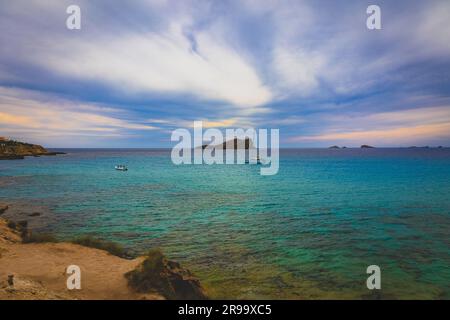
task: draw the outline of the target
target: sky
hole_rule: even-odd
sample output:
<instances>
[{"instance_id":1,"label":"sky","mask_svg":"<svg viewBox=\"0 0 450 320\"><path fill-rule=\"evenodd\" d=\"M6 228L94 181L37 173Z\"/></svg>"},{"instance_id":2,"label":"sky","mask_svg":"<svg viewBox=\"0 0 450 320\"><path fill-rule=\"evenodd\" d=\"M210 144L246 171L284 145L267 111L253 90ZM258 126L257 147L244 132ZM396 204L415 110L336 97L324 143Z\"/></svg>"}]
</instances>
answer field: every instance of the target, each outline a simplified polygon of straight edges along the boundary
<instances>
[{"instance_id":1,"label":"sky","mask_svg":"<svg viewBox=\"0 0 450 320\"><path fill-rule=\"evenodd\" d=\"M112 0L0 0L0 135L52 147L172 147L171 133L174 129L192 127L194 121L203 121L205 128L250 128L279 129L281 147L325 147L336 145L352 147L367 144L381 147L439 145L450 146L450 1L394 0L303 1L245 0L228 1ZM381 10L381 31L366 28L367 6L377 4ZM66 27L67 7L74 4L81 8L81 30L70 30Z\"/></svg>"}]
</instances>

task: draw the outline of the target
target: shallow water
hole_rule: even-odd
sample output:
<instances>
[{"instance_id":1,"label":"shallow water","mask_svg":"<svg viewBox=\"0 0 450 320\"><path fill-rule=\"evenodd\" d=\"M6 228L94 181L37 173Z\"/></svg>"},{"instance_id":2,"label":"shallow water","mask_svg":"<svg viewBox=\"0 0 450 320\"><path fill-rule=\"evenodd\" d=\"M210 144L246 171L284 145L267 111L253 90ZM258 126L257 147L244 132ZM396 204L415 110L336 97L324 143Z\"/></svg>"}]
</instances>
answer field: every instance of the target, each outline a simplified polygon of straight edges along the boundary
<instances>
[{"instance_id":1,"label":"shallow water","mask_svg":"<svg viewBox=\"0 0 450 320\"><path fill-rule=\"evenodd\" d=\"M158 245L171 258L190 268L198 276L213 298L369 298L443 298L450 299L450 149L419 149L349 149L341 150L315 149L281 150L280 171L276 176L261 176L257 165L172 165L169 150L69 150L67 156L31 158L25 160L0 162L0 200L16 201L50 208L56 218L45 229L65 238L87 233L119 242L139 252ZM382 290L374 292L366 289L366 267L373 264L379 265L382 271ZM129 172L114 171L114 166L119 163L128 165Z\"/></svg>"}]
</instances>

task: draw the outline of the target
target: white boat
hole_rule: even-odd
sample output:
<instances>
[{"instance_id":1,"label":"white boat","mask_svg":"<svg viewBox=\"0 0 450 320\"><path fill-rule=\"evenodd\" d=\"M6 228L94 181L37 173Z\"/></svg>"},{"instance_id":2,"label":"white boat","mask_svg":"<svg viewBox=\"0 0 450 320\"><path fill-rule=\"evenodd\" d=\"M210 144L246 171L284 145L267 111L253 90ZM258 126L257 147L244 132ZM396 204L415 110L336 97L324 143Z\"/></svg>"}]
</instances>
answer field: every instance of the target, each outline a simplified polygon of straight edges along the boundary
<instances>
[{"instance_id":1,"label":"white boat","mask_svg":"<svg viewBox=\"0 0 450 320\"><path fill-rule=\"evenodd\" d=\"M116 170L121 171L126 171L129 169L124 165L116 165L115 168Z\"/></svg>"}]
</instances>

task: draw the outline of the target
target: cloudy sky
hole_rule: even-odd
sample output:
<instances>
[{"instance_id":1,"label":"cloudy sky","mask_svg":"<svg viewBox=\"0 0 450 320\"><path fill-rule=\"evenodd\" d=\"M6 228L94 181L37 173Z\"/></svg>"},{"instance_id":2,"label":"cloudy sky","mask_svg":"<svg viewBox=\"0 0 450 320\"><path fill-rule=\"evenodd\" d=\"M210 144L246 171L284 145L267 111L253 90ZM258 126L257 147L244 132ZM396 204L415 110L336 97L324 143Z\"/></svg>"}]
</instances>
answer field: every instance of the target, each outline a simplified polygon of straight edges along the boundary
<instances>
[{"instance_id":1,"label":"cloudy sky","mask_svg":"<svg viewBox=\"0 0 450 320\"><path fill-rule=\"evenodd\" d=\"M17 0L0 2L0 135L56 147L171 147L170 134L173 129L192 126L193 120L203 120L206 127L232 128L237 127L280 128L281 145L285 147L320 147L334 145L358 146L363 143L379 146L450 145L450 1L399 0L395 1L324 1L318 0L304 1L238 0L234 1L106 0ZM371 3L381 6L382 30L368 30L366 9ZM66 8L73 3L81 7L81 30L68 30Z\"/></svg>"}]
</instances>

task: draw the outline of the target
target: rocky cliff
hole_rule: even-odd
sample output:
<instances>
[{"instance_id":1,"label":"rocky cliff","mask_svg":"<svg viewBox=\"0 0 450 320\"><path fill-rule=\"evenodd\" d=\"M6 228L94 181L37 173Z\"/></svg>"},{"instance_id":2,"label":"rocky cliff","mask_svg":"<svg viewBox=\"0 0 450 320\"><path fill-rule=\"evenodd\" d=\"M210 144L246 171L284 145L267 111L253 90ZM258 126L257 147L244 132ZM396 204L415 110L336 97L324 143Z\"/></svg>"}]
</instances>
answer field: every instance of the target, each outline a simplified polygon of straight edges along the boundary
<instances>
[{"instance_id":1,"label":"rocky cliff","mask_svg":"<svg viewBox=\"0 0 450 320\"><path fill-rule=\"evenodd\" d=\"M24 234L28 234L29 230L22 230L23 222L17 223L0 218L0 300L54 300L84 299L93 300L142 300L187 299L191 300L206 299L206 295L198 280L186 269L181 267L178 263L166 259L160 251L156 250L149 251L146 255L130 259L121 258L104 250L68 242L56 242L50 238L35 237L33 242L25 241ZM66 270L68 266L75 264L81 268L81 290L68 290L66 284L68 276ZM8 210L8 206L0 203L0 209L4 211Z\"/></svg>"},{"instance_id":2,"label":"rocky cliff","mask_svg":"<svg viewBox=\"0 0 450 320\"><path fill-rule=\"evenodd\" d=\"M47 156L61 154L63 154L59 152L49 152L43 147L39 145L30 144L17 141L9 140L2 138L0 141L0 160L22 159L27 156Z\"/></svg>"}]
</instances>

